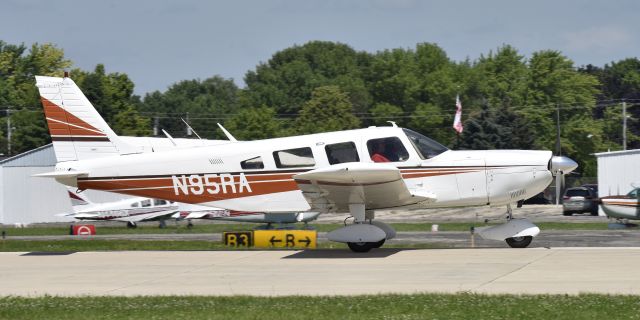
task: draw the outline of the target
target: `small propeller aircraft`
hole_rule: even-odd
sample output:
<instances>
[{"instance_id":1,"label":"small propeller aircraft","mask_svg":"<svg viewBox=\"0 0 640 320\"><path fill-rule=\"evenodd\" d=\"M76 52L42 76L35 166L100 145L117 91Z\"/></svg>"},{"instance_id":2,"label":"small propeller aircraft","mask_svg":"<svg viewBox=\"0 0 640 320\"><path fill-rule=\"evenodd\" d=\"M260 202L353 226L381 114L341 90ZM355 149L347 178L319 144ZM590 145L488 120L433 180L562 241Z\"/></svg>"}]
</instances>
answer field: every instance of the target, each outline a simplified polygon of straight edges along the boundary
<instances>
[{"instance_id":1,"label":"small propeller aircraft","mask_svg":"<svg viewBox=\"0 0 640 320\"><path fill-rule=\"evenodd\" d=\"M601 206L606 215L611 218L615 218L619 220L640 220L640 183L636 183L632 184L633 189L625 195L604 196L600 198Z\"/></svg>"},{"instance_id":2,"label":"small propeller aircraft","mask_svg":"<svg viewBox=\"0 0 640 320\"><path fill-rule=\"evenodd\" d=\"M126 222L128 227L133 228L137 227L137 222L159 221L162 229L165 225L165 219L171 219L178 211L178 204L174 202L161 199L153 199L140 197L130 198L112 202L100 203L92 202L85 194L73 192L72 188L68 188L67 193L72 205L73 213L64 213L58 215L70 217L80 220L101 221L115 221Z\"/></svg>"},{"instance_id":3,"label":"small propeller aircraft","mask_svg":"<svg viewBox=\"0 0 640 320\"><path fill-rule=\"evenodd\" d=\"M454 151L421 134L395 125L253 141L238 141L225 131L230 141L209 145L160 150L144 150L122 140L112 131L71 79L36 76L36 82L39 89L56 155L61 154L54 172L37 175L43 177L51 177L64 184L83 189L93 189L241 211L281 214L302 212L312 214L331 212L349 213L354 222L327 234L329 240L348 244L352 251L365 252L381 246L396 235L391 226L375 219L375 211L394 208L417 209L476 206L507 206L507 223L479 230L479 234L488 239L505 240L510 247L527 247L541 230L527 219L513 219L511 205L538 194L549 185L554 174L572 172L578 165L568 157L553 157L550 151L502 150ZM100 150L104 157L82 159L84 150Z\"/></svg>"},{"instance_id":4,"label":"small propeller aircraft","mask_svg":"<svg viewBox=\"0 0 640 320\"><path fill-rule=\"evenodd\" d=\"M117 221L126 222L128 227L136 228L138 222L159 221L161 229L165 227L165 219L188 220L191 227L191 219L216 220L242 222L263 223L267 224L266 228L271 228L271 224L287 224L299 222L306 223L318 217L316 215L302 213L290 214L268 214L257 212L241 212L203 206L143 197L129 198L111 202L98 203L92 202L86 194L76 192L75 188L67 187L68 195L72 205L73 213L64 213L59 215L81 220L100 221Z\"/></svg>"}]
</instances>

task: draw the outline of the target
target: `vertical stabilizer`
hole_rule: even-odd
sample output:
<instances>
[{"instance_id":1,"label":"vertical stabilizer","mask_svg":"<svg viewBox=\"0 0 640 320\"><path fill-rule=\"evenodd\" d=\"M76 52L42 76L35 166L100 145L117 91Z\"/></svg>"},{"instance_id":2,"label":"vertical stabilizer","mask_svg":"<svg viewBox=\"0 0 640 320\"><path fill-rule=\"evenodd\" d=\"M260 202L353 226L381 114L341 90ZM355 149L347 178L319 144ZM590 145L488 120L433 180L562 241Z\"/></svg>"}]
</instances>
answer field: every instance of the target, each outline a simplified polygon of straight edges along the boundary
<instances>
[{"instance_id":1,"label":"vertical stabilizer","mask_svg":"<svg viewBox=\"0 0 640 320\"><path fill-rule=\"evenodd\" d=\"M79 208L77 207L86 206L93 204L86 195L79 193L75 192L75 188L67 188L69 198L74 212L77 212Z\"/></svg>"},{"instance_id":2,"label":"vertical stabilizer","mask_svg":"<svg viewBox=\"0 0 640 320\"><path fill-rule=\"evenodd\" d=\"M58 161L71 161L139 152L134 147L121 141L115 133L108 125L84 95L74 81L67 77L63 78L54 77L36 76L36 82L41 98L55 153Z\"/></svg>"}]
</instances>

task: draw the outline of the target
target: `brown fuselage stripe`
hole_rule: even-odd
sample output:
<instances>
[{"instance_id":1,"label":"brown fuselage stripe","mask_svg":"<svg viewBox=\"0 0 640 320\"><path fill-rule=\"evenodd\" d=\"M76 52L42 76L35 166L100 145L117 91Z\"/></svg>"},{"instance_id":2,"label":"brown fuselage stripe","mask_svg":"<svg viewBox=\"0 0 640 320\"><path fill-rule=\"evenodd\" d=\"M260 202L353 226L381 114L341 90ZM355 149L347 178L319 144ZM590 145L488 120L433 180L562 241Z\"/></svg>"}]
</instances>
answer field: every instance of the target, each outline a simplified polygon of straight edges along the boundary
<instances>
[{"instance_id":1,"label":"brown fuselage stripe","mask_svg":"<svg viewBox=\"0 0 640 320\"><path fill-rule=\"evenodd\" d=\"M610 202L606 201L602 203L605 205L613 205L617 206L634 207L640 207L640 203L636 202L637 203L629 202Z\"/></svg>"},{"instance_id":2,"label":"brown fuselage stripe","mask_svg":"<svg viewBox=\"0 0 640 320\"><path fill-rule=\"evenodd\" d=\"M104 136L105 137L87 137L89 136L84 137L74 136L56 137L52 136L51 139L53 141L68 141L89 142L106 142L110 141L108 137Z\"/></svg>"}]
</instances>

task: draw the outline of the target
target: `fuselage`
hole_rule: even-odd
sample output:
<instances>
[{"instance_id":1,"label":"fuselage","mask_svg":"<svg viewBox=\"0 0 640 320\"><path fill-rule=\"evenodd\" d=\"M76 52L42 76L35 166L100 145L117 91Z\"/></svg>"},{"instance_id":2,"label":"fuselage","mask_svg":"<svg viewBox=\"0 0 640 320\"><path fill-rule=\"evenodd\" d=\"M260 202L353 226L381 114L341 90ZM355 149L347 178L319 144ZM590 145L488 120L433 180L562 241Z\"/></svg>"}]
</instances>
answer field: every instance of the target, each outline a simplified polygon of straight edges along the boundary
<instances>
[{"instance_id":1,"label":"fuselage","mask_svg":"<svg viewBox=\"0 0 640 320\"><path fill-rule=\"evenodd\" d=\"M207 146L57 163L56 171L77 171L87 173L74 180L59 181L83 189L94 189L242 211L277 212L304 212L310 208L293 176L300 173L341 163L386 161L400 170L407 188L426 191L436 195L436 201L416 205L409 208L497 205L512 203L534 196L548 186L552 179L549 165L552 155L550 151L501 150L471 151L451 151L427 138L408 130L396 127L373 127L371 128L253 141L237 142Z\"/></svg>"},{"instance_id":2,"label":"fuselage","mask_svg":"<svg viewBox=\"0 0 640 320\"><path fill-rule=\"evenodd\" d=\"M626 195L605 196L600 199L603 210L608 217L620 219L625 219L640 220L640 188L635 188Z\"/></svg>"},{"instance_id":3,"label":"fuselage","mask_svg":"<svg viewBox=\"0 0 640 320\"><path fill-rule=\"evenodd\" d=\"M136 198L131 198L113 202L105 203L90 204L82 206L74 206L74 218L81 220L118 220L122 219L148 215L163 214L173 213L178 211L178 204L162 199Z\"/></svg>"}]
</instances>

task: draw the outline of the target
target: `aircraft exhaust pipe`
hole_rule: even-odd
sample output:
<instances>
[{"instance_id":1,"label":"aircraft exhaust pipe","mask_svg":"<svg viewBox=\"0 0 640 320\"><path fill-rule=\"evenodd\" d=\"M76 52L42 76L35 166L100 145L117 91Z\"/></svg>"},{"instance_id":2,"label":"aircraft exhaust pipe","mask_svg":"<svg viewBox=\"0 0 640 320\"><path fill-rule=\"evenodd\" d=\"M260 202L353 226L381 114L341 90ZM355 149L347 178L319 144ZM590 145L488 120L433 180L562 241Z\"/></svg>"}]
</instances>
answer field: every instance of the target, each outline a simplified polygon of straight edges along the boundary
<instances>
[{"instance_id":1,"label":"aircraft exhaust pipe","mask_svg":"<svg viewBox=\"0 0 640 320\"><path fill-rule=\"evenodd\" d=\"M560 173L564 175L569 173L576 169L578 165L575 161L567 157L563 156L553 156L550 162L550 167L549 169L554 176Z\"/></svg>"}]
</instances>

